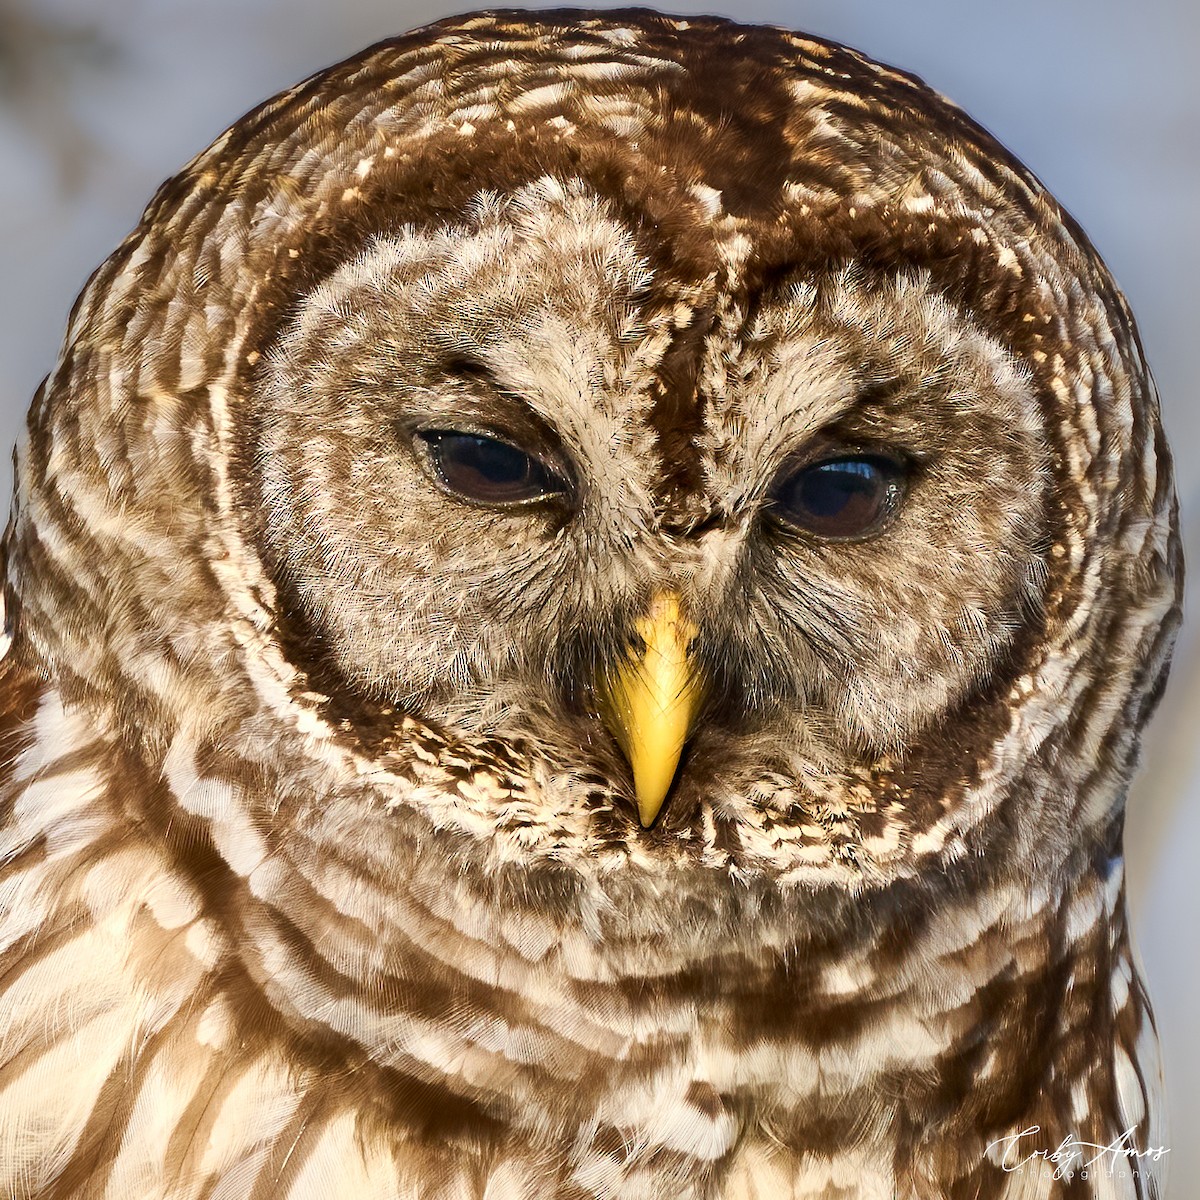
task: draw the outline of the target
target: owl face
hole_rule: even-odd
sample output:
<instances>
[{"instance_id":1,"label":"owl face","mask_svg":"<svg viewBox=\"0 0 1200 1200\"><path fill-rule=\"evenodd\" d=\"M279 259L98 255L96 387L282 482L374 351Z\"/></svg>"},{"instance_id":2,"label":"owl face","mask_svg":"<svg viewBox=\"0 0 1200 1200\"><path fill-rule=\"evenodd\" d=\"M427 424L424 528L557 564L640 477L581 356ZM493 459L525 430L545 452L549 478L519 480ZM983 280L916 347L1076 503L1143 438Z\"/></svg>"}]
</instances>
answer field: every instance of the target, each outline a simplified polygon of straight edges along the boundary
<instances>
[{"instance_id":1,"label":"owl face","mask_svg":"<svg viewBox=\"0 0 1200 1200\"><path fill-rule=\"evenodd\" d=\"M802 35L719 22L484 14L412 34L337 67L240 122L168 185L80 302L70 352L33 411L9 572L20 586L22 634L49 668L148 757L223 772L254 835L290 844L302 866L357 854L382 878L456 863L479 899L509 878L508 910L535 893L534 868L554 874L553 912L590 888L598 911L630 880L624 920L674 871L673 895L715 913L747 878L778 895L962 886L963 872L1007 869L1023 880L1051 876L1085 845L1110 845L1144 718L1163 678L1177 609L1178 542L1153 393L1128 313L1087 240L1033 179L988 136L912 78ZM103 638L76 617L78 591L105 626Z\"/></svg>"},{"instance_id":2,"label":"owl face","mask_svg":"<svg viewBox=\"0 0 1200 1200\"><path fill-rule=\"evenodd\" d=\"M722 268L703 277L655 267L663 249L587 180L545 177L505 194L482 193L455 222L381 235L305 295L264 362L252 401L257 441L250 471L270 568L339 691L421 716L464 739L517 738L565 774L612 780L610 822L635 824L639 800L626 731L605 705L614 673L648 671L644 621L659 597L673 597L688 624L681 679L692 692L679 770L670 769L658 833L685 842L707 804L771 807L760 781L846 779L906 753L924 732L989 687L1018 630L1037 620L1047 534L1045 437L1029 371L917 270L790 271L738 305L724 297L738 266L713 231L711 256ZM662 436L668 420L691 431L685 443Z\"/></svg>"}]
</instances>

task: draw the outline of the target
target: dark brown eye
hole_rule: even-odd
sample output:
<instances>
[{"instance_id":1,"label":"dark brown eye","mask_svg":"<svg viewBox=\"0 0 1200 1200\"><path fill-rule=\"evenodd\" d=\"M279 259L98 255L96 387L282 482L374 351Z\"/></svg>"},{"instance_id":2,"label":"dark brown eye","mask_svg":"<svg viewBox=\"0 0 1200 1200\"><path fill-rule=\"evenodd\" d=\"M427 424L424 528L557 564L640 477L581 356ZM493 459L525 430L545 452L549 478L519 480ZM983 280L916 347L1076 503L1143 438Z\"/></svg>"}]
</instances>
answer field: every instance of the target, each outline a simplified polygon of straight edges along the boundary
<instances>
[{"instance_id":1,"label":"dark brown eye","mask_svg":"<svg viewBox=\"0 0 1200 1200\"><path fill-rule=\"evenodd\" d=\"M426 431L417 435L426 445L430 461L439 478L448 490L477 503L502 506L520 504L563 491L563 483L537 459L514 446L500 440L478 435L451 431Z\"/></svg>"},{"instance_id":2,"label":"dark brown eye","mask_svg":"<svg viewBox=\"0 0 1200 1200\"><path fill-rule=\"evenodd\" d=\"M784 476L772 492L776 514L790 524L822 538L845 539L864 537L878 530L895 509L903 492L904 470L900 463L884 456L845 456L810 464Z\"/></svg>"}]
</instances>

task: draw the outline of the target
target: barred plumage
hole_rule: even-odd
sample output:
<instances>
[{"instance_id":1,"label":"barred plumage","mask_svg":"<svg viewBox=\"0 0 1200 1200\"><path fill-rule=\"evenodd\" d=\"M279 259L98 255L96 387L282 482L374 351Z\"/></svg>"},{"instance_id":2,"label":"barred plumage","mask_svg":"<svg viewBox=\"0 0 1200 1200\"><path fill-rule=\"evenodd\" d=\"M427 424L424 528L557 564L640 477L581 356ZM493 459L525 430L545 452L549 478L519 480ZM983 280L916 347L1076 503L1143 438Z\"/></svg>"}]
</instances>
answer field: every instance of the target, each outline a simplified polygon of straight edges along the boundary
<instances>
[{"instance_id":1,"label":"barred plumage","mask_svg":"<svg viewBox=\"0 0 1200 1200\"><path fill-rule=\"evenodd\" d=\"M1128 943L1121 852L1124 797L1142 728L1163 684L1178 612L1179 559L1169 461L1131 316L1095 251L1038 183L968 119L913 78L800 34L640 12L465 16L372 48L251 112L167 185L77 302L61 360L35 400L18 457L16 509L5 540L4 785L0 800L0 1192L19 1197L540 1198L1161 1197L1154 1027ZM701 696L662 811L646 799L635 761L640 717L611 712L612 677L671 638ZM805 470L844 463L857 481L892 472L877 514L843 537L795 516ZM1103 1146L1126 1138L1100 1169L1042 1160L1065 1141ZM496 456L454 473L438 455L450 435Z\"/></svg>"}]
</instances>

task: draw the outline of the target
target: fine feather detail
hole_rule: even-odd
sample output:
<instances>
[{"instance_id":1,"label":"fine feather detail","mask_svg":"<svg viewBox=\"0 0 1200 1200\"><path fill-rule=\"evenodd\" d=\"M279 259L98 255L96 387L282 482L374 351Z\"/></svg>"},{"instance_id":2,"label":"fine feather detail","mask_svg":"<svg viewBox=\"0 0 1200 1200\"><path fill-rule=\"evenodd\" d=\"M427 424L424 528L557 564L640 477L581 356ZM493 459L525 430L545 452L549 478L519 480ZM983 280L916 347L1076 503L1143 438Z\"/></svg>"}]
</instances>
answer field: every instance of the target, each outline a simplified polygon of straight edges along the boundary
<instances>
[{"instance_id":1,"label":"fine feather detail","mask_svg":"<svg viewBox=\"0 0 1200 1200\"><path fill-rule=\"evenodd\" d=\"M0 706L0 1192L25 1200L374 1197L473 1200L1161 1199L1164 1164L1154 1023L1130 948L1120 841L1125 789L1171 653L1181 573L1169 460L1132 318L1088 241L1032 177L968 119L913 78L818 40L706 18L503 12L463 17L373 48L251 112L166 186L78 301L62 358L32 407L5 549ZM626 650L646 602L667 587L696 619L695 655L710 684L681 774L655 827L640 828L625 764L594 710L595 673ZM771 513L772 483L799 464L882 445L909 464L905 501L878 537L821 543L790 532ZM504 512L462 503L434 485L412 447L422 429L496 434L565 466L560 504ZM1091 1169L1053 1150L1127 1142Z\"/></svg>"}]
</instances>

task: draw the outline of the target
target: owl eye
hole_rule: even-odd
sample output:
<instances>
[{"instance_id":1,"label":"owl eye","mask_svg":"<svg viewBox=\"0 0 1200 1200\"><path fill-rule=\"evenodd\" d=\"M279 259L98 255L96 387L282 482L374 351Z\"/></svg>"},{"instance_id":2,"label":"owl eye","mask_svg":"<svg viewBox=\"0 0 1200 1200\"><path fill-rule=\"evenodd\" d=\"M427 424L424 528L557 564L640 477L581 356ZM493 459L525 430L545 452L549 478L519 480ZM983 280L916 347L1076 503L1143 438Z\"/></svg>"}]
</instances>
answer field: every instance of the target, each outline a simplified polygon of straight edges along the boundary
<instances>
[{"instance_id":1,"label":"owl eye","mask_svg":"<svg viewBox=\"0 0 1200 1200\"><path fill-rule=\"evenodd\" d=\"M450 491L464 498L478 503L501 506L521 504L564 491L564 484L537 459L516 447L501 440L474 434L450 431L424 431L417 436L425 444L429 460L442 484Z\"/></svg>"},{"instance_id":2,"label":"owl eye","mask_svg":"<svg viewBox=\"0 0 1200 1200\"><path fill-rule=\"evenodd\" d=\"M809 464L784 476L771 492L776 514L789 524L820 537L830 539L851 539L865 537L878 531L895 510L903 494L905 478L904 467L896 460L881 456L865 455L840 457Z\"/></svg>"}]
</instances>

